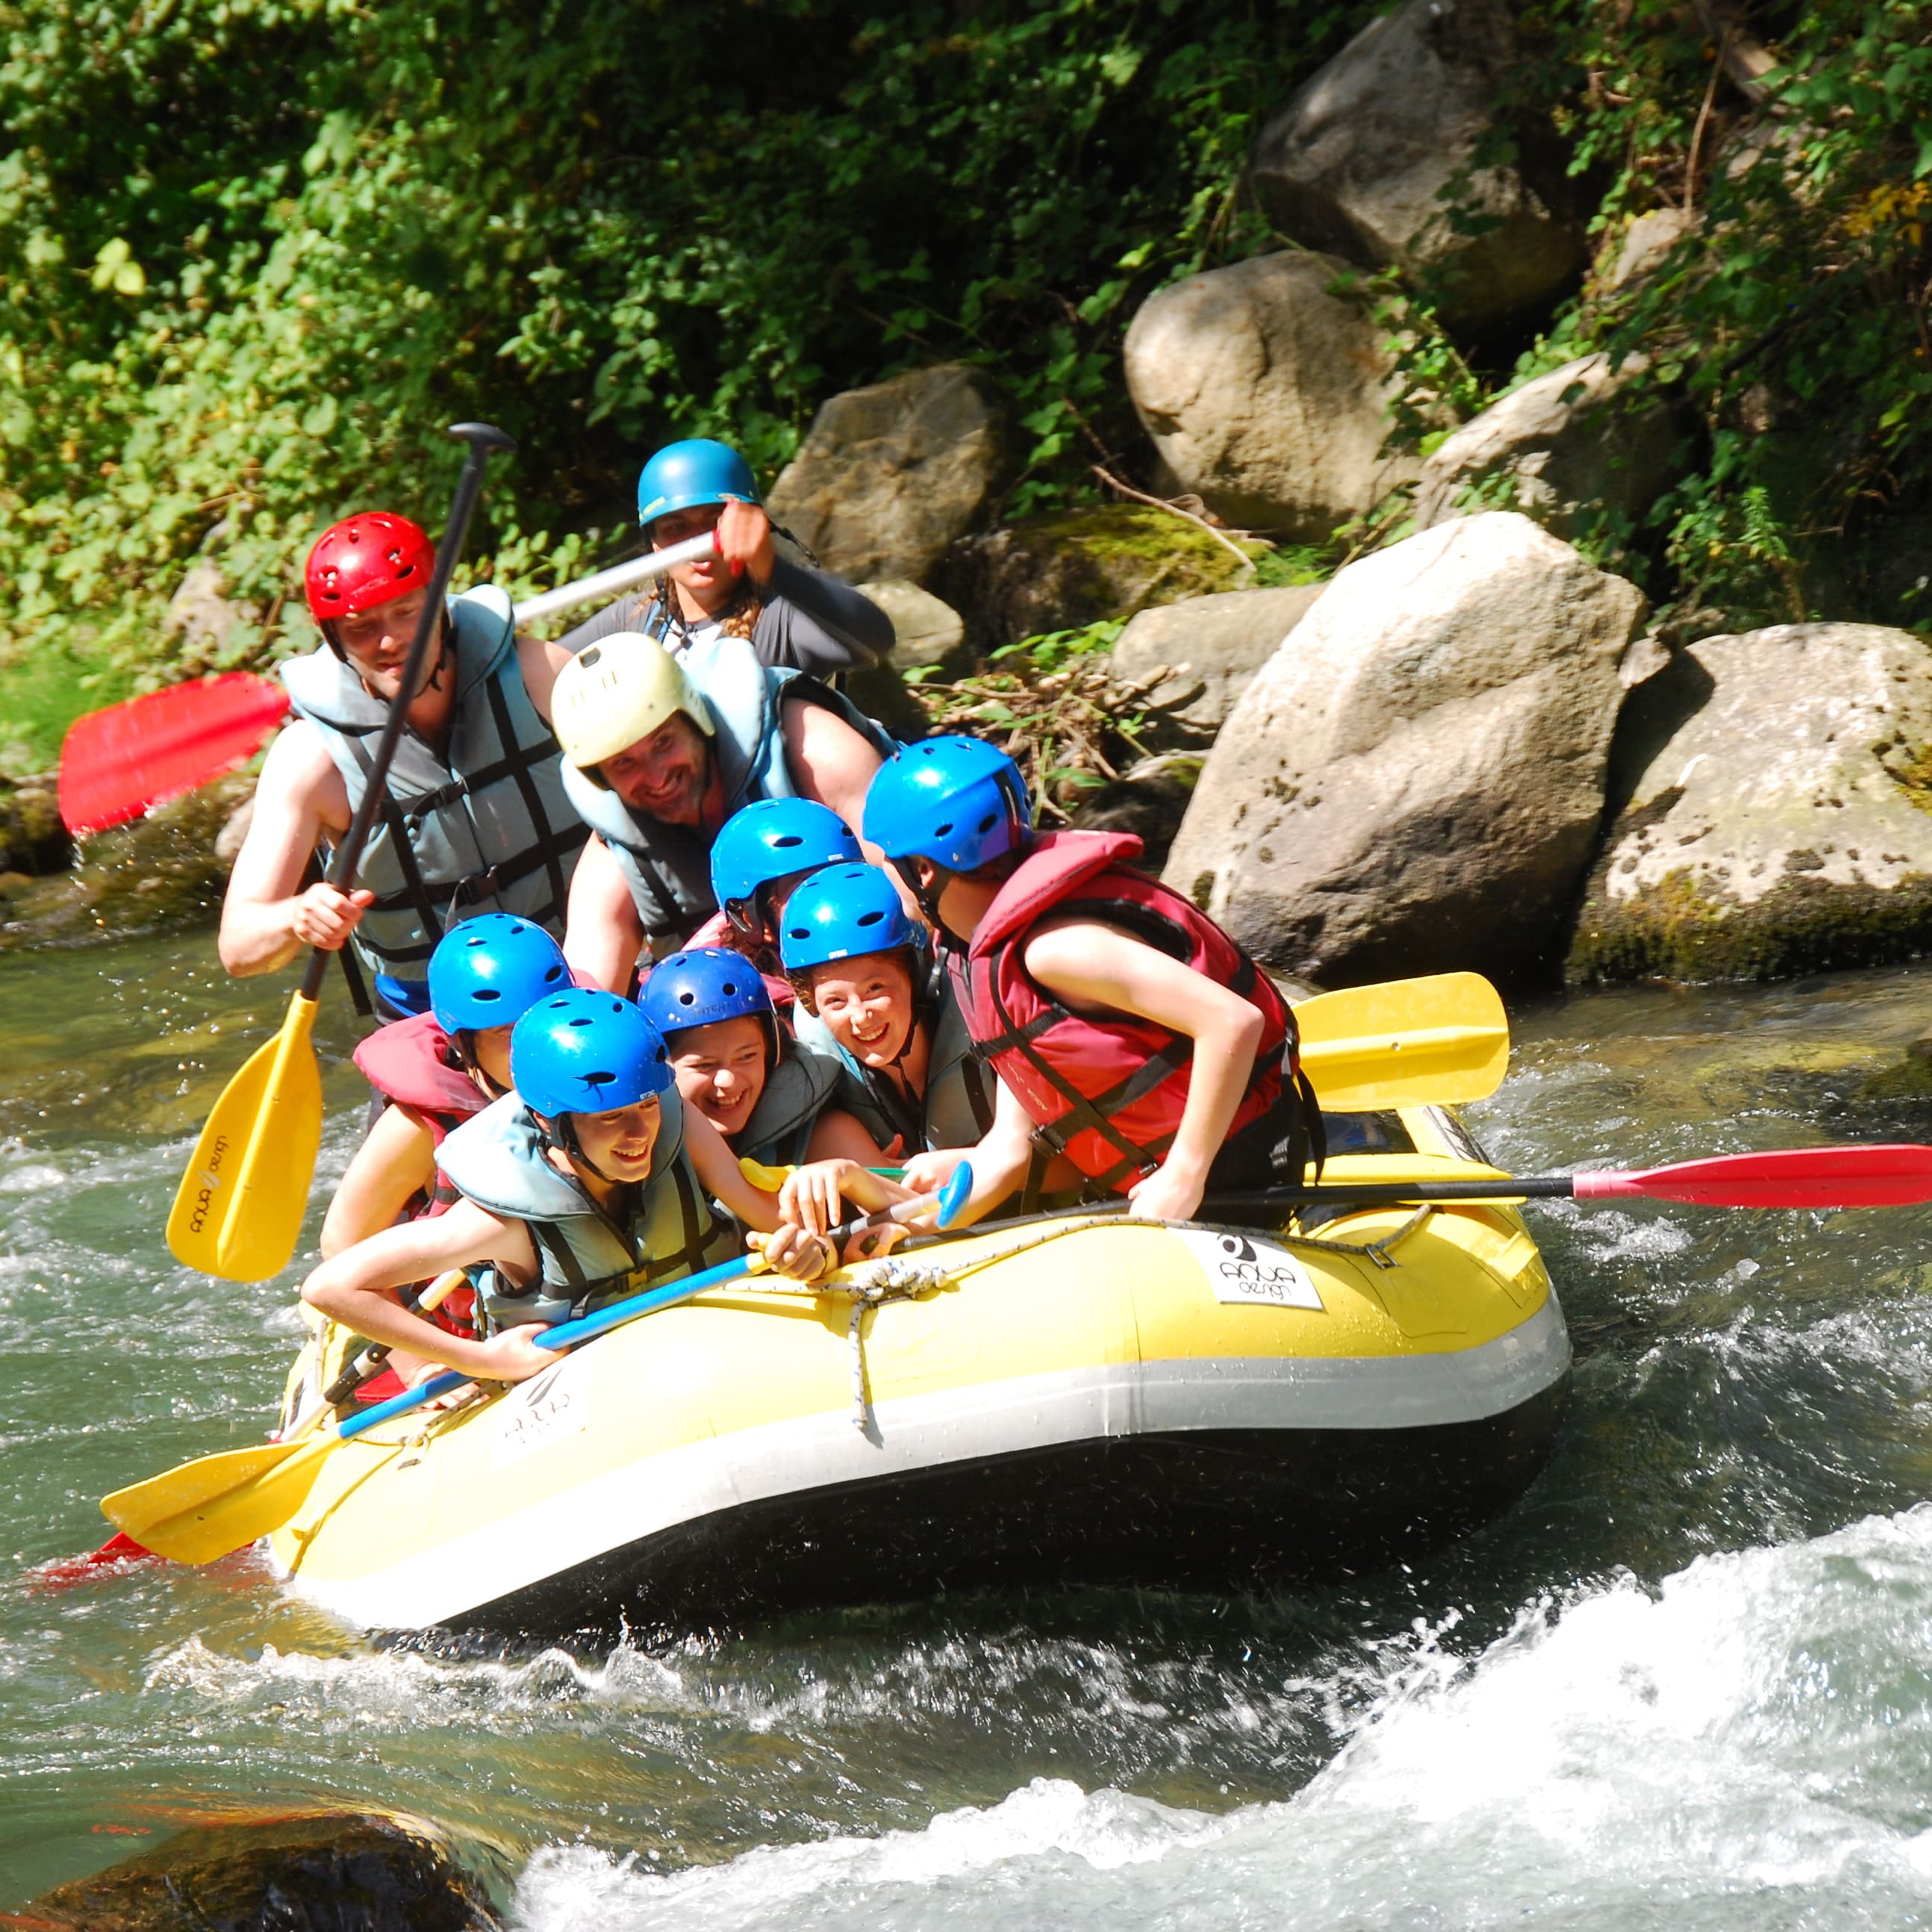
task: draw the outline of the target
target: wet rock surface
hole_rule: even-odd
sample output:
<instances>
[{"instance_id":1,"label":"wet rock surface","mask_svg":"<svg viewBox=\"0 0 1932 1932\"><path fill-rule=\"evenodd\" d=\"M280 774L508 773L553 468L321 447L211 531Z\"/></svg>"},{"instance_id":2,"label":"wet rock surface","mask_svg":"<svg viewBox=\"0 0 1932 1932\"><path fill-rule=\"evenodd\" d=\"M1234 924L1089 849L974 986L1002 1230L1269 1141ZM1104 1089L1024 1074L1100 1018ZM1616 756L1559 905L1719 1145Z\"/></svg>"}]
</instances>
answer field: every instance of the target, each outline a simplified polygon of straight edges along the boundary
<instances>
[{"instance_id":1,"label":"wet rock surface","mask_svg":"<svg viewBox=\"0 0 1932 1932\"><path fill-rule=\"evenodd\" d=\"M218 910L230 861L218 848L224 824L254 794L254 775L237 772L160 806L147 816L81 842L71 872L27 880L0 892L0 951L32 946L72 947L184 927L211 919Z\"/></svg>"},{"instance_id":2,"label":"wet rock surface","mask_svg":"<svg viewBox=\"0 0 1932 1932\"><path fill-rule=\"evenodd\" d=\"M1288 639L1325 587L1318 585L1228 592L1142 611L1130 621L1112 652L1112 674L1121 683L1137 684L1164 665L1170 672L1147 693L1159 734L1183 744L1210 744L1255 676Z\"/></svg>"},{"instance_id":3,"label":"wet rock surface","mask_svg":"<svg viewBox=\"0 0 1932 1932\"><path fill-rule=\"evenodd\" d=\"M508 1870L490 1853L458 1852L443 1831L419 1819L377 1814L324 1814L208 1826L181 1833L138 1857L45 1894L0 1924L28 1932L494 1932L500 1924L490 1893L508 1889Z\"/></svg>"},{"instance_id":4,"label":"wet rock surface","mask_svg":"<svg viewBox=\"0 0 1932 1932\"><path fill-rule=\"evenodd\" d=\"M1451 327L1479 331L1549 302L1583 266L1587 248L1583 224L1570 206L1563 160L1546 126L1516 128L1512 163L1477 165L1486 140L1496 128L1496 94L1516 56L1513 10L1502 0L1409 0L1367 27L1306 83L1264 128L1254 149L1251 176L1261 204L1282 232L1366 268L1397 265L1413 274L1438 278L1447 292L1442 319ZM1474 220L1453 222L1445 190Z\"/></svg>"},{"instance_id":5,"label":"wet rock surface","mask_svg":"<svg viewBox=\"0 0 1932 1932\"><path fill-rule=\"evenodd\" d=\"M57 774L14 781L0 779L0 874L35 875L64 870L72 855L72 842L61 818L57 798Z\"/></svg>"},{"instance_id":6,"label":"wet rock surface","mask_svg":"<svg viewBox=\"0 0 1932 1932\"><path fill-rule=\"evenodd\" d=\"M1554 965L1603 814L1609 747L1623 690L1619 674L1646 608L1642 594L1518 514L1493 513L1456 520L1372 555L1342 571L1249 688L1214 746L1163 875L1267 962L1332 985L1467 968L1519 982Z\"/></svg>"},{"instance_id":7,"label":"wet rock surface","mask_svg":"<svg viewBox=\"0 0 1932 1932\"><path fill-rule=\"evenodd\" d=\"M1577 982L1657 975L1686 979L1765 977L1908 958L1932 946L1932 645L1908 632L1874 626L1819 622L1700 640L1632 695L1617 737L1610 831L1589 879L1565 970Z\"/></svg>"},{"instance_id":8,"label":"wet rock surface","mask_svg":"<svg viewBox=\"0 0 1932 1932\"><path fill-rule=\"evenodd\" d=\"M814 551L827 568L855 581L872 578L923 581L954 540L983 523L1015 467L1010 406L996 386L981 372L956 363L914 372L883 383L835 395L820 408L798 454L778 477L768 498L771 515Z\"/></svg>"},{"instance_id":9,"label":"wet rock surface","mask_svg":"<svg viewBox=\"0 0 1932 1932\"><path fill-rule=\"evenodd\" d=\"M1137 313L1124 340L1125 374L1135 406L1157 450L1176 478L1232 526L1279 532L1296 541L1324 542L1337 524L1367 512L1393 488L1418 473L1414 458L1384 452L1390 361L1366 304L1330 287L1352 271L1334 255L1292 251L1269 254L1189 278L1156 292Z\"/></svg>"}]
</instances>

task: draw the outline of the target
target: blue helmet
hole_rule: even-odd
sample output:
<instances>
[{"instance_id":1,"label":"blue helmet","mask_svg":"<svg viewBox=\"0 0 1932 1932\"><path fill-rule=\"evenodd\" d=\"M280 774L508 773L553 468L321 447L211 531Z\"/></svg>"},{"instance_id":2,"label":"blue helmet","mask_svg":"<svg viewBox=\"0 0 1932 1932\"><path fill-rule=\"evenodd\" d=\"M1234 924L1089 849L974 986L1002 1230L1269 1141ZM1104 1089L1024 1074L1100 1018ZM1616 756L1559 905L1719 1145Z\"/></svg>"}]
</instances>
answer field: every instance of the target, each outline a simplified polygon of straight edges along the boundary
<instances>
[{"instance_id":1,"label":"blue helmet","mask_svg":"<svg viewBox=\"0 0 1932 1932\"><path fill-rule=\"evenodd\" d=\"M640 992L638 1006L658 1031L668 1039L677 1033L738 1017L751 1016L772 1023L774 1012L770 994L756 967L741 954L728 949L706 947L674 954L656 965Z\"/></svg>"},{"instance_id":2,"label":"blue helmet","mask_svg":"<svg viewBox=\"0 0 1932 1932\"><path fill-rule=\"evenodd\" d=\"M890 859L922 856L952 872L968 872L1020 846L1033 830L1030 801L1017 766L1009 755L981 740L963 736L940 735L903 747L874 775L867 792L863 814L863 836Z\"/></svg>"},{"instance_id":3,"label":"blue helmet","mask_svg":"<svg viewBox=\"0 0 1932 1932\"><path fill-rule=\"evenodd\" d=\"M574 988L538 1002L516 1024L511 1042L512 1070L516 1091L531 1111L553 1119L570 1114L612 1112L672 1089L674 1078L664 1040L656 1027L632 1003L606 992Z\"/></svg>"},{"instance_id":4,"label":"blue helmet","mask_svg":"<svg viewBox=\"0 0 1932 1932\"><path fill-rule=\"evenodd\" d=\"M438 944L428 965L430 1004L437 1023L448 1034L513 1024L540 998L566 990L572 983L568 969L556 941L539 926L506 912L479 915L452 928Z\"/></svg>"},{"instance_id":5,"label":"blue helmet","mask_svg":"<svg viewBox=\"0 0 1932 1932\"><path fill-rule=\"evenodd\" d=\"M884 872L868 864L827 866L802 884L788 902L782 922L780 950L788 974L834 961L920 945L921 940L905 912L896 887Z\"/></svg>"},{"instance_id":6,"label":"blue helmet","mask_svg":"<svg viewBox=\"0 0 1932 1932\"><path fill-rule=\"evenodd\" d=\"M722 906L751 899L762 886L788 875L837 864L860 862L862 855L856 838L836 813L820 802L800 798L758 800L732 815L719 830L710 854L713 894Z\"/></svg>"},{"instance_id":7,"label":"blue helmet","mask_svg":"<svg viewBox=\"0 0 1932 1932\"><path fill-rule=\"evenodd\" d=\"M757 505L761 501L751 468L742 455L727 445L710 439L681 440L661 448L649 460L640 474L638 488L638 522L646 528L658 518L680 509L736 500Z\"/></svg>"}]
</instances>

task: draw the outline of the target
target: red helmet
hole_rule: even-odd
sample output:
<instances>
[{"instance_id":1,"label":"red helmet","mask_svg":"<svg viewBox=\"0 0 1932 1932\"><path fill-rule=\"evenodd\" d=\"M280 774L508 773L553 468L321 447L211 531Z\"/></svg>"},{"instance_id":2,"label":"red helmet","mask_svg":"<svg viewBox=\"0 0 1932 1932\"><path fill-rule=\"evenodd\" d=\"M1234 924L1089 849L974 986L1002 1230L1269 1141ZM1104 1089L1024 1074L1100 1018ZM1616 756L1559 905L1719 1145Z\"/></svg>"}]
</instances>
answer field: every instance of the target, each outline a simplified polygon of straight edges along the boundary
<instances>
[{"instance_id":1,"label":"red helmet","mask_svg":"<svg viewBox=\"0 0 1932 1932\"><path fill-rule=\"evenodd\" d=\"M326 531L310 551L305 568L305 592L310 611L320 622L357 614L382 604L428 584L433 574L435 551L425 532L414 521L376 511L347 519Z\"/></svg>"}]
</instances>

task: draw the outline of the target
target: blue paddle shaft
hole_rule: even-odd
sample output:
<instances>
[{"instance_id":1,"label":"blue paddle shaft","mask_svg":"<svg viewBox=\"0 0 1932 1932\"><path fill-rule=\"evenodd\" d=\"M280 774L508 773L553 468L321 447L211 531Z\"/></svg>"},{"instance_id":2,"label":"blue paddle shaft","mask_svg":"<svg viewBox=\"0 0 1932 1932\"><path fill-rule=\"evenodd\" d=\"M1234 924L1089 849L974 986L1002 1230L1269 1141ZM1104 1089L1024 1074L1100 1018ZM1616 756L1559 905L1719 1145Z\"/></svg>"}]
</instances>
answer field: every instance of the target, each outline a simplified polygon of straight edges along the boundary
<instances>
[{"instance_id":1,"label":"blue paddle shaft","mask_svg":"<svg viewBox=\"0 0 1932 1932\"><path fill-rule=\"evenodd\" d=\"M679 1282L612 1304L603 1310L543 1330L538 1346L560 1352L748 1274L753 1258L746 1255ZM338 1439L347 1441L462 1387L475 1378L460 1371L450 1370L337 1426ZM962 1162L940 1193L938 1220L942 1228L971 1193L972 1171L969 1162ZM827 1238L840 1245L853 1234L892 1219L892 1209L843 1223L830 1232Z\"/></svg>"}]
</instances>

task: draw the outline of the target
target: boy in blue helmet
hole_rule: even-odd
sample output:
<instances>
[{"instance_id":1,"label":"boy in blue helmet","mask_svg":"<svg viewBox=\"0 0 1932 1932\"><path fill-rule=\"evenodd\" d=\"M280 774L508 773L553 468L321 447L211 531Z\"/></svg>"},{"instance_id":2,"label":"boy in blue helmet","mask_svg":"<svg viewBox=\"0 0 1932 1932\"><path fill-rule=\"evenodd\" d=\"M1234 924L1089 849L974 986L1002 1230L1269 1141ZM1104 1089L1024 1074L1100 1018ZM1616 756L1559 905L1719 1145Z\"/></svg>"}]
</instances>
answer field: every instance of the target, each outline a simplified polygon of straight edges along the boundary
<instances>
[{"instance_id":1,"label":"boy in blue helmet","mask_svg":"<svg viewBox=\"0 0 1932 1932\"><path fill-rule=\"evenodd\" d=\"M730 946L753 962L769 980L778 979L786 1001L792 996L781 957L779 920L790 894L812 874L828 866L862 862L860 844L844 822L830 808L810 799L782 798L757 800L736 812L721 828L710 854L711 881L720 911L692 937L692 946Z\"/></svg>"},{"instance_id":2,"label":"boy in blue helmet","mask_svg":"<svg viewBox=\"0 0 1932 1932\"><path fill-rule=\"evenodd\" d=\"M446 1214L385 1230L323 1263L303 1285L304 1300L368 1339L484 1380L521 1381L559 1359L540 1346L541 1328L632 1293L687 1276L728 1258L739 1246L735 1226L712 1203L767 1235L764 1251L776 1269L798 1279L812 1280L833 1260L828 1243L801 1226L781 1226L776 1198L751 1185L708 1120L681 1106L663 1038L635 1006L610 993L574 989L538 1002L515 1025L510 1051L516 1088L451 1135L441 1149L442 1170L463 1197ZM478 1271L487 1322L497 1331L482 1341L448 1334L398 1303L398 1288L458 1268Z\"/></svg>"},{"instance_id":3,"label":"boy in blue helmet","mask_svg":"<svg viewBox=\"0 0 1932 1932\"><path fill-rule=\"evenodd\" d=\"M436 1151L448 1132L509 1088L511 1034L515 1022L539 1000L567 989L572 982L560 946L541 926L508 914L490 914L463 922L441 940L428 964L430 1012L384 1025L358 1046L353 1058L385 1104L349 1166L331 1203L320 1238L322 1253L331 1256L409 1214L440 1212L452 1198L437 1190Z\"/></svg>"},{"instance_id":4,"label":"boy in blue helmet","mask_svg":"<svg viewBox=\"0 0 1932 1932\"><path fill-rule=\"evenodd\" d=\"M665 1039L680 1093L687 1105L708 1118L736 1155L766 1166L793 1166L808 1161L845 1158L863 1167L882 1160L881 1147L838 1101L842 1081L837 1058L792 1041L776 1015L771 996L752 962L736 950L705 947L674 954L655 967L639 993L638 1005Z\"/></svg>"},{"instance_id":5,"label":"boy in blue helmet","mask_svg":"<svg viewBox=\"0 0 1932 1932\"><path fill-rule=\"evenodd\" d=\"M840 1102L879 1145L904 1155L974 1145L992 1124L992 1081L980 1065L950 987L943 958L904 911L898 886L882 870L865 864L842 864L815 872L790 895L782 918L782 959L797 998L793 1027L801 1045L834 1054L844 1070Z\"/></svg>"},{"instance_id":6,"label":"boy in blue helmet","mask_svg":"<svg viewBox=\"0 0 1932 1932\"><path fill-rule=\"evenodd\" d=\"M1038 1152L1069 1160L1094 1191L1124 1194L1151 1218L1187 1220L1211 1189L1238 1192L1302 1180L1310 1154L1320 1168L1319 1117L1297 1058L1294 1022L1279 990L1225 932L1180 894L1132 868L1142 844L1132 836L1074 830L1036 835L1024 781L1011 758L993 746L963 736L940 736L903 748L879 771L868 791L863 826L949 944L956 994L974 1044L1000 1080L993 1129L972 1151L974 1190L963 1220L976 1217L1021 1185ZM908 1184L935 1186L950 1169L952 1156L928 1154L908 1166Z\"/></svg>"},{"instance_id":7,"label":"boy in blue helmet","mask_svg":"<svg viewBox=\"0 0 1932 1932\"><path fill-rule=\"evenodd\" d=\"M714 532L718 554L675 568L661 585L626 596L569 634L562 644L572 654L610 635L633 632L656 638L676 656L709 638L725 634L748 639L764 663L824 677L884 661L895 639L890 618L861 593L825 572L809 568L779 554L748 464L729 445L696 438L668 445L649 460L639 479L638 519L654 549L667 548L709 531Z\"/></svg>"}]
</instances>

